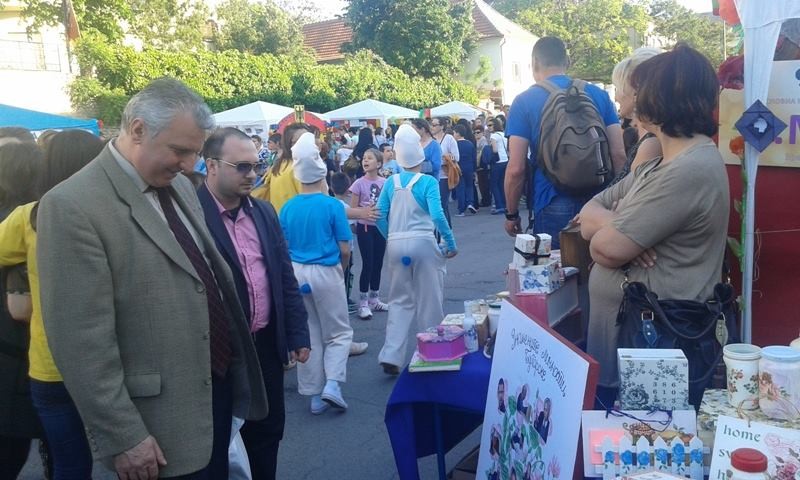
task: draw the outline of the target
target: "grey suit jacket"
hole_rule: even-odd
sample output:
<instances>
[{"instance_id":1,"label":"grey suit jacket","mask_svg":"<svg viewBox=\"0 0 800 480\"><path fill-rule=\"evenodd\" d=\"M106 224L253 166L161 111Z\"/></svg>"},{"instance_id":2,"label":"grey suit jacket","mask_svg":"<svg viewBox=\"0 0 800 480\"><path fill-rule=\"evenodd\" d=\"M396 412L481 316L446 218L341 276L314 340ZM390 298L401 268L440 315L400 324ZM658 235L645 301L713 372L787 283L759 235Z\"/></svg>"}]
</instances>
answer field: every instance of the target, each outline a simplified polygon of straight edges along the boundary
<instances>
[{"instance_id":1,"label":"grey suit jacket","mask_svg":"<svg viewBox=\"0 0 800 480\"><path fill-rule=\"evenodd\" d=\"M208 307L202 282L167 225L106 148L90 164L44 196L38 211L38 257L45 331L56 364L84 422L95 458L104 459L132 448L149 434L155 436L169 464L159 474L166 477L191 473L205 467L211 457L213 433ZM234 388L234 416L257 420L267 415L266 397L258 360L227 264L219 254L205 224L197 197L189 180L180 175L171 183L178 203L201 238L232 319L231 327L234 356L228 375L232 376Z\"/></svg>"}]
</instances>

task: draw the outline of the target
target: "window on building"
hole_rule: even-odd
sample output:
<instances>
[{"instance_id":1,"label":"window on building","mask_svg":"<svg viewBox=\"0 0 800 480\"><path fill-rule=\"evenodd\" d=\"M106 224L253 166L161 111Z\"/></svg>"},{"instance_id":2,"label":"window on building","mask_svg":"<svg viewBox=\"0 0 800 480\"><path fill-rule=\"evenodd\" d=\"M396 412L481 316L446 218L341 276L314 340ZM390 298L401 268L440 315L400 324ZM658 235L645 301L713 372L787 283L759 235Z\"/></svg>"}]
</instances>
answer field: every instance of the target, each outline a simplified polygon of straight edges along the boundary
<instances>
[{"instance_id":1,"label":"window on building","mask_svg":"<svg viewBox=\"0 0 800 480\"><path fill-rule=\"evenodd\" d=\"M512 62L512 77L514 81L519 83L522 80L520 66L518 62Z\"/></svg>"}]
</instances>

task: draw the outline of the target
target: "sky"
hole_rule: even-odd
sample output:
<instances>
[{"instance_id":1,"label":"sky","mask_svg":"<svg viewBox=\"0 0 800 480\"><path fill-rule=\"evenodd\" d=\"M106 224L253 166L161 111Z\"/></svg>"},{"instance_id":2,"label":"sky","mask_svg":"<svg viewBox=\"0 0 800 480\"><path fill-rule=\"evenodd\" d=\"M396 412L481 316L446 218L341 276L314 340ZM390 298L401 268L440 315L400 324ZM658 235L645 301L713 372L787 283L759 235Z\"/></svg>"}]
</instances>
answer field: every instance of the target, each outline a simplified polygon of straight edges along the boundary
<instances>
[{"instance_id":1,"label":"sky","mask_svg":"<svg viewBox=\"0 0 800 480\"><path fill-rule=\"evenodd\" d=\"M327 18L332 18L336 15L342 13L342 12L347 4L347 0L309 0L318 7L320 19ZM707 12L711 11L711 0L678 0L679 3L686 7L698 12Z\"/></svg>"}]
</instances>

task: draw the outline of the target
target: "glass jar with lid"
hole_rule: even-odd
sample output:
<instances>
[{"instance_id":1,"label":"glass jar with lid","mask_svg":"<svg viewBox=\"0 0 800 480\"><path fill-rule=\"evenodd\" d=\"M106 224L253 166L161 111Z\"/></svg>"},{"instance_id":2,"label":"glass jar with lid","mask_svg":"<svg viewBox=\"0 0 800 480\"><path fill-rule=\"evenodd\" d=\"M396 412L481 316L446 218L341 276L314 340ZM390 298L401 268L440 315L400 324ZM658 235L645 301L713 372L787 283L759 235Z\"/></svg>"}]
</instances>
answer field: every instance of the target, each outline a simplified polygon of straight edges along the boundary
<instances>
[{"instance_id":1,"label":"glass jar with lid","mask_svg":"<svg viewBox=\"0 0 800 480\"><path fill-rule=\"evenodd\" d=\"M759 405L764 414L774 419L789 420L795 420L800 419L800 351L787 346L769 346L762 349L759 364Z\"/></svg>"}]
</instances>

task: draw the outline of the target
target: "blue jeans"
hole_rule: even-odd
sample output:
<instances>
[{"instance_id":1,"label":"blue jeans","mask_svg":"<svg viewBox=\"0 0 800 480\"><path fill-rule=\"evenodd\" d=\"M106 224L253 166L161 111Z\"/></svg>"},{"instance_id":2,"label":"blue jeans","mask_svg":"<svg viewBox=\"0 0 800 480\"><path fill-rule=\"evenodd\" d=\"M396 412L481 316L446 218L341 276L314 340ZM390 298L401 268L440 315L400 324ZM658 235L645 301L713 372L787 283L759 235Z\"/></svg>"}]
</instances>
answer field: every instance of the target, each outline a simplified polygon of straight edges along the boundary
<instances>
[{"instance_id":1,"label":"blue jeans","mask_svg":"<svg viewBox=\"0 0 800 480\"><path fill-rule=\"evenodd\" d=\"M475 192L475 184L474 171L470 169L464 168L462 171L462 176L455 190L458 204L458 213L463 214L468 206L476 206L474 194Z\"/></svg>"},{"instance_id":2,"label":"blue jeans","mask_svg":"<svg viewBox=\"0 0 800 480\"><path fill-rule=\"evenodd\" d=\"M560 249L559 233L580 211L592 196L582 197L572 197L559 194L545 207L534 217L534 233L545 233L551 235L552 239L552 249Z\"/></svg>"},{"instance_id":3,"label":"blue jeans","mask_svg":"<svg viewBox=\"0 0 800 480\"><path fill-rule=\"evenodd\" d=\"M506 210L506 202L504 190L504 180L507 164L507 162L497 163L491 164L490 181L492 196L494 200L495 210Z\"/></svg>"},{"instance_id":4,"label":"blue jeans","mask_svg":"<svg viewBox=\"0 0 800 480\"><path fill-rule=\"evenodd\" d=\"M70 396L62 382L42 382L31 379L30 384L32 400L43 426L53 464L53 480L86 480L91 478L92 472L92 456L85 433L84 426L77 410Z\"/></svg>"}]
</instances>

